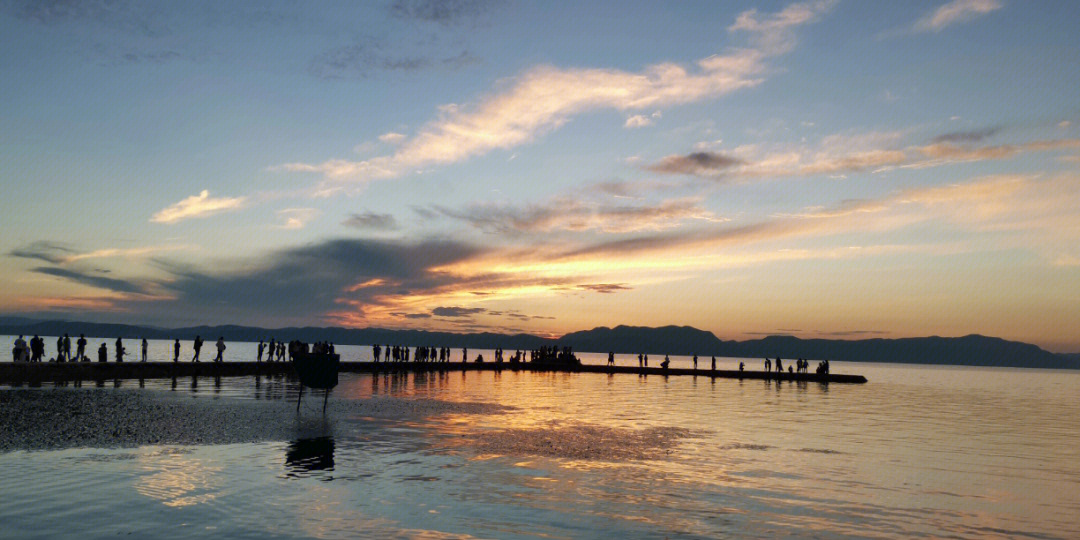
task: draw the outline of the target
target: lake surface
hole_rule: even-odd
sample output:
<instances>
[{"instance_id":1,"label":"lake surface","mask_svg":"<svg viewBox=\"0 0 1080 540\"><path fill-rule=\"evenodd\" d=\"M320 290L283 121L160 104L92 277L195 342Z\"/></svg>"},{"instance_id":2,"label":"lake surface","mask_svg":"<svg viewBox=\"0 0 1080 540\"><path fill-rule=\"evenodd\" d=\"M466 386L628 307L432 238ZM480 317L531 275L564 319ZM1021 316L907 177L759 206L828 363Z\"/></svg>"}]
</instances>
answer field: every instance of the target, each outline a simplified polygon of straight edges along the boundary
<instances>
[{"instance_id":1,"label":"lake surface","mask_svg":"<svg viewBox=\"0 0 1080 540\"><path fill-rule=\"evenodd\" d=\"M903 537L907 536L1077 538L1080 529L1080 372L833 363L833 372L864 374L869 384L849 385L627 375L469 372L385 375L343 374L322 415L322 395L308 392L297 414L296 383L285 378L209 378L168 380L85 382L80 386L0 387L0 407L6 419L0 432L0 536L14 538L103 537L380 538L528 538ZM368 348L337 347L346 360L362 359ZM225 353L247 354L255 345L237 343ZM718 358L718 367L730 368L740 360ZM672 366L689 366L691 359L673 356ZM603 363L606 355L584 355L588 363ZM637 364L627 355L619 364Z\"/></svg>"}]
</instances>

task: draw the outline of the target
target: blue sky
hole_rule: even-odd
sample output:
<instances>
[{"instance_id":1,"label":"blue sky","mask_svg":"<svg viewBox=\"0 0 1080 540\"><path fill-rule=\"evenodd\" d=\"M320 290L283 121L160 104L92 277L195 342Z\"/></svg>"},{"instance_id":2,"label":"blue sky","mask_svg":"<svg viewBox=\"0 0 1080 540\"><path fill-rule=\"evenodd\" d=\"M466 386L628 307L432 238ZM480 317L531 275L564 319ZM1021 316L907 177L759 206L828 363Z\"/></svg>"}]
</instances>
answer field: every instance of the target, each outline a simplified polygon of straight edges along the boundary
<instances>
[{"instance_id":1,"label":"blue sky","mask_svg":"<svg viewBox=\"0 0 1080 540\"><path fill-rule=\"evenodd\" d=\"M1080 199L1080 49L1074 26L1080 7L1070 3L963 0L903 3L824 1L760 3L549 3L403 0L387 2L248 3L0 2L0 176L12 205L2 215L0 312L169 325L209 323L339 325L531 332L550 335L608 324L689 324L731 340L781 332L807 337L892 337L980 333L1034 342L1053 350L1080 350Z\"/></svg>"}]
</instances>

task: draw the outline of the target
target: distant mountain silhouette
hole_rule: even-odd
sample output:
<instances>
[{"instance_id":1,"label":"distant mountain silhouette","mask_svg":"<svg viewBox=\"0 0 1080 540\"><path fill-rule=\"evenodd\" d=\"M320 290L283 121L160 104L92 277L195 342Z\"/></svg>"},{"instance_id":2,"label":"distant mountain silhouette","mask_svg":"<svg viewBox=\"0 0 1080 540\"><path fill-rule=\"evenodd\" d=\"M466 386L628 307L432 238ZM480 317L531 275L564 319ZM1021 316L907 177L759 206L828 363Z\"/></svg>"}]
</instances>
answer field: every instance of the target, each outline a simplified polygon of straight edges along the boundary
<instances>
[{"instance_id":1,"label":"distant mountain silhouette","mask_svg":"<svg viewBox=\"0 0 1080 540\"><path fill-rule=\"evenodd\" d=\"M1030 344L977 335L951 338L938 336L915 338L850 340L804 339L791 336L772 336L748 341L723 341L710 332L687 326L643 327L626 326L602 327L567 334L557 340L526 334L460 333L381 329L377 328L295 327L272 329L232 325L190 327L170 329L119 324L61 321L39 321L16 317L0 317L0 334L56 336L64 333L99 338L193 339L197 334L210 341L221 335L228 341L258 341L262 339L297 339L357 345L390 345L466 347L472 349L532 349L546 345L568 345L580 352L614 352L618 354L689 355L758 358L768 357L826 359L850 362L873 362L1071 369L1080 369L1080 354L1054 354Z\"/></svg>"}]
</instances>

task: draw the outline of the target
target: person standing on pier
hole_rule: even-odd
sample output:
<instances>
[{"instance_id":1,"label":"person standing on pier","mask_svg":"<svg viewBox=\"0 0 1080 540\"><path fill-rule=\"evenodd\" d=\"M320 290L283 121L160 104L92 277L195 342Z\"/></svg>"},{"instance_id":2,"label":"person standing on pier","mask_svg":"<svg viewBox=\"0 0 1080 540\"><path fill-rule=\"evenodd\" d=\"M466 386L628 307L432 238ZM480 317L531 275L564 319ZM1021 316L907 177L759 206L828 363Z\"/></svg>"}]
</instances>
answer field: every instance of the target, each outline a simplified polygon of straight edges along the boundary
<instances>
[{"instance_id":1,"label":"person standing on pier","mask_svg":"<svg viewBox=\"0 0 1080 540\"><path fill-rule=\"evenodd\" d=\"M199 335L197 335L194 341L193 346L194 350L194 354L192 362L200 362L199 357L202 345L203 345L203 341Z\"/></svg>"},{"instance_id":2,"label":"person standing on pier","mask_svg":"<svg viewBox=\"0 0 1080 540\"><path fill-rule=\"evenodd\" d=\"M216 343L217 355L214 359L214 362L223 362L223 351L227 348L223 340L223 336L218 339Z\"/></svg>"},{"instance_id":3,"label":"person standing on pier","mask_svg":"<svg viewBox=\"0 0 1080 540\"><path fill-rule=\"evenodd\" d=\"M115 344L115 354L117 363L122 363L125 352L122 342L122 338L118 337Z\"/></svg>"},{"instance_id":4,"label":"person standing on pier","mask_svg":"<svg viewBox=\"0 0 1080 540\"><path fill-rule=\"evenodd\" d=\"M106 343L102 342L98 350L98 359L99 363L107 363L107 347Z\"/></svg>"},{"instance_id":5,"label":"person standing on pier","mask_svg":"<svg viewBox=\"0 0 1080 540\"><path fill-rule=\"evenodd\" d=\"M88 360L85 354L86 344L87 346L87 341L84 334L80 334L80 336L77 342L77 354L76 358L81 361L86 361Z\"/></svg>"},{"instance_id":6,"label":"person standing on pier","mask_svg":"<svg viewBox=\"0 0 1080 540\"><path fill-rule=\"evenodd\" d=\"M178 362L181 347L180 342L178 338L176 338L174 342L173 349L174 347L174 355L173 362Z\"/></svg>"},{"instance_id":7,"label":"person standing on pier","mask_svg":"<svg viewBox=\"0 0 1080 540\"><path fill-rule=\"evenodd\" d=\"M277 346L276 342L276 338L271 338L268 345L267 352L267 362L273 362L276 351Z\"/></svg>"},{"instance_id":8,"label":"person standing on pier","mask_svg":"<svg viewBox=\"0 0 1080 540\"><path fill-rule=\"evenodd\" d=\"M257 347L257 363L261 362L265 346L264 342L261 339Z\"/></svg>"},{"instance_id":9,"label":"person standing on pier","mask_svg":"<svg viewBox=\"0 0 1080 540\"><path fill-rule=\"evenodd\" d=\"M614 366L615 364L614 353L613 351L609 351L607 363L608 366Z\"/></svg>"},{"instance_id":10,"label":"person standing on pier","mask_svg":"<svg viewBox=\"0 0 1080 540\"><path fill-rule=\"evenodd\" d=\"M711 361L711 369L714 373L716 370L716 360L715 356L712 356Z\"/></svg>"},{"instance_id":11,"label":"person standing on pier","mask_svg":"<svg viewBox=\"0 0 1080 540\"><path fill-rule=\"evenodd\" d=\"M30 362L40 362L44 354L44 340L36 335L31 338L29 345L30 351Z\"/></svg>"},{"instance_id":12,"label":"person standing on pier","mask_svg":"<svg viewBox=\"0 0 1080 540\"><path fill-rule=\"evenodd\" d=\"M783 369L780 356L778 357L776 361L776 369L778 374L782 374L783 373Z\"/></svg>"},{"instance_id":13,"label":"person standing on pier","mask_svg":"<svg viewBox=\"0 0 1080 540\"><path fill-rule=\"evenodd\" d=\"M57 339L57 354L55 360L57 362L64 362L63 355L63 337L59 336Z\"/></svg>"},{"instance_id":14,"label":"person standing on pier","mask_svg":"<svg viewBox=\"0 0 1080 540\"><path fill-rule=\"evenodd\" d=\"M693 356L693 367L695 371L697 370L698 366L698 356L699 355L695 354Z\"/></svg>"},{"instance_id":15,"label":"person standing on pier","mask_svg":"<svg viewBox=\"0 0 1080 540\"><path fill-rule=\"evenodd\" d=\"M772 364L771 366L771 361L767 356L764 363L766 373L771 371Z\"/></svg>"},{"instance_id":16,"label":"person standing on pier","mask_svg":"<svg viewBox=\"0 0 1080 540\"><path fill-rule=\"evenodd\" d=\"M71 354L71 341L69 335L65 332L63 341L64 345L64 355L66 360L70 362L73 361Z\"/></svg>"},{"instance_id":17,"label":"person standing on pier","mask_svg":"<svg viewBox=\"0 0 1080 540\"><path fill-rule=\"evenodd\" d=\"M467 362L467 348L464 348L462 349L463 353L462 358L462 362L465 363Z\"/></svg>"},{"instance_id":18,"label":"person standing on pier","mask_svg":"<svg viewBox=\"0 0 1080 540\"><path fill-rule=\"evenodd\" d=\"M141 341L141 362L147 362L148 342L144 336Z\"/></svg>"}]
</instances>

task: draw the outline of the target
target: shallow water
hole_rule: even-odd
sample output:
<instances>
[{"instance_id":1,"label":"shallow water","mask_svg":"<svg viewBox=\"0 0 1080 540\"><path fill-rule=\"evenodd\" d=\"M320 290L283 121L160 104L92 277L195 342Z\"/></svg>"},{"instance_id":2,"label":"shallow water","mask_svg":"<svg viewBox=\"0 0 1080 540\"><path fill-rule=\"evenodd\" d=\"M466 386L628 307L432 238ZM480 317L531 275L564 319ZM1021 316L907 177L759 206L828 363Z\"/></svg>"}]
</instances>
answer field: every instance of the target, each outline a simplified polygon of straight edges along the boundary
<instances>
[{"instance_id":1,"label":"shallow water","mask_svg":"<svg viewBox=\"0 0 1080 540\"><path fill-rule=\"evenodd\" d=\"M867 375L866 385L829 385L627 375L488 372L343 376L322 415L322 394L306 392L299 414L295 411L297 386L285 378L211 378L124 382L118 387L0 388L0 405L9 419L0 433L0 517L5 526L0 536L35 538L78 535L93 538L127 535L174 538L201 536L294 538L383 537L556 537L885 537L912 536L1077 538L1080 534L1080 405L1075 398L1080 376L1077 372L834 363L833 371Z\"/></svg>"}]
</instances>

